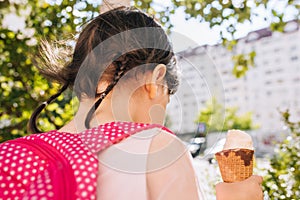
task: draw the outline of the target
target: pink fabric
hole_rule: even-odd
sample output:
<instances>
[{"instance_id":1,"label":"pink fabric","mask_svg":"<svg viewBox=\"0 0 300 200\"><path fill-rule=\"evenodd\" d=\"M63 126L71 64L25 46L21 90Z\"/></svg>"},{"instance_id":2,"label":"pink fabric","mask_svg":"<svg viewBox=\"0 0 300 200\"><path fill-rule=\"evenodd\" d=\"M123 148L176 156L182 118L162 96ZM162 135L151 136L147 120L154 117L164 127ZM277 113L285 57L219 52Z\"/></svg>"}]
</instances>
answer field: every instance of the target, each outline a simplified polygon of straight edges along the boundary
<instances>
[{"instance_id":1,"label":"pink fabric","mask_svg":"<svg viewBox=\"0 0 300 200\"><path fill-rule=\"evenodd\" d=\"M56 131L52 131L41 134L35 134L0 144L0 199L92 199L96 199L96 187L98 172L98 161L96 155L98 152L112 145L117 143L135 133L144 130L156 127L160 127L164 130L171 132L163 126L128 122L111 122L85 131L77 134L63 133Z\"/></svg>"}]
</instances>

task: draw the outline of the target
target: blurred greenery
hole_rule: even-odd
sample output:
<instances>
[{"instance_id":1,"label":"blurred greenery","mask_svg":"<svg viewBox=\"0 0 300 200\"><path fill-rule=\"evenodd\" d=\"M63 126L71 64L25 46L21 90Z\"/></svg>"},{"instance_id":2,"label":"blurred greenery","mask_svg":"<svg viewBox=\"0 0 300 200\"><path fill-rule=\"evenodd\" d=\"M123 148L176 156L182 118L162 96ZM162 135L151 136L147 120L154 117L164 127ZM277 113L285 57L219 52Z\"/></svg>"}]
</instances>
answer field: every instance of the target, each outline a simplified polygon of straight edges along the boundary
<instances>
[{"instance_id":1,"label":"blurred greenery","mask_svg":"<svg viewBox=\"0 0 300 200\"><path fill-rule=\"evenodd\" d=\"M32 63L32 57L38 53L38 44L41 39L52 40L74 40L74 39L84 23L98 14L99 6L99 1L91 0L63 0L0 0L0 7L0 91L1 95L0 108L0 142L27 134L26 129L26 125L32 112L37 105L44 101L58 90L60 86L57 84L49 82L42 77ZM295 19L299 19L299 5L297 1L281 1L284 2L279 10L272 4L265 0L243 1L210 0L206 1L200 0L172 0L169 5L156 1L150 0L144 1L138 0L134 0L134 5L144 10L157 18L168 28L172 28L172 24L169 17L174 14L177 8L184 8L186 15L186 19L195 18L201 21L205 21L209 23L211 28L220 27L220 41L231 50L234 52L235 45L237 41L235 37L236 28L240 23L251 22L258 14L254 8L256 6L263 7L265 11L271 13L266 19L271 22L271 28L275 31L283 31L285 23L284 18L289 7L295 10ZM73 96L71 91L67 91L62 95L42 113L38 120L39 127L44 131L58 128L67 121L71 119L78 103ZM233 57L236 64L233 71L237 76L241 76L248 69L248 65L254 65L254 53L250 52L250 54L238 54Z\"/></svg>"},{"instance_id":2,"label":"blurred greenery","mask_svg":"<svg viewBox=\"0 0 300 200\"><path fill-rule=\"evenodd\" d=\"M206 102L206 107L202 108L195 122L198 123L205 123L207 127L207 131L210 132L225 131L230 129L249 130L255 129L259 127L258 126L253 124L252 118L252 114L251 112L247 112L242 114L238 114L238 107L232 107L224 108L220 103L219 104L215 98L212 98L212 99Z\"/></svg>"},{"instance_id":3,"label":"blurred greenery","mask_svg":"<svg viewBox=\"0 0 300 200\"><path fill-rule=\"evenodd\" d=\"M267 174L264 178L263 186L265 191L268 195L270 199L275 200L284 199L295 200L299 199L300 195L300 132L300 122L290 122L290 116L289 111L284 111L286 112L282 112L282 116L283 120L288 128L290 132L286 139L281 143L278 146L273 157L271 159L271 167L267 170Z\"/></svg>"},{"instance_id":4,"label":"blurred greenery","mask_svg":"<svg viewBox=\"0 0 300 200\"><path fill-rule=\"evenodd\" d=\"M38 44L41 39L53 40L70 38L73 39L73 35L79 30L79 26L96 15L98 10L99 5L76 1L63 1L59 3L52 1L47 2L38 0L24 1L6 1L0 1L0 22L1 26L0 31L0 64L1 68L0 77L0 91L1 95L0 116L0 142L25 135L27 122L31 114L36 107L52 95L59 89L59 85L54 83L49 82L42 77L32 63L32 57L38 53ZM43 131L60 128L66 121L71 119L78 103L73 96L71 91L67 91L62 95L53 103L48 106L38 119L38 125ZM10 21L14 19L14 22Z\"/></svg>"}]
</instances>

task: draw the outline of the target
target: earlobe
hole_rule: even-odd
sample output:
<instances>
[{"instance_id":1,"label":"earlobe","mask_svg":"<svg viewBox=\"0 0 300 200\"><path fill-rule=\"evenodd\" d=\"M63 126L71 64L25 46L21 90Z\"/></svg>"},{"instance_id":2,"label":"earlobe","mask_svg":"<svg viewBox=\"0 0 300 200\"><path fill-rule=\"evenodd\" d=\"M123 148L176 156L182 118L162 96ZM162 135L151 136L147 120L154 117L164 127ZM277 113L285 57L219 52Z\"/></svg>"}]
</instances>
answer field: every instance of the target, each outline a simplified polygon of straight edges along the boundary
<instances>
[{"instance_id":1,"label":"earlobe","mask_svg":"<svg viewBox=\"0 0 300 200\"><path fill-rule=\"evenodd\" d=\"M149 84L145 84L145 86L146 92L147 92L150 99L154 99L157 95L157 92L158 88L156 84L154 83L147 83Z\"/></svg>"},{"instance_id":2,"label":"earlobe","mask_svg":"<svg viewBox=\"0 0 300 200\"><path fill-rule=\"evenodd\" d=\"M157 85L153 84L150 84L149 93L150 98L153 99L157 96L157 89L158 89Z\"/></svg>"}]
</instances>

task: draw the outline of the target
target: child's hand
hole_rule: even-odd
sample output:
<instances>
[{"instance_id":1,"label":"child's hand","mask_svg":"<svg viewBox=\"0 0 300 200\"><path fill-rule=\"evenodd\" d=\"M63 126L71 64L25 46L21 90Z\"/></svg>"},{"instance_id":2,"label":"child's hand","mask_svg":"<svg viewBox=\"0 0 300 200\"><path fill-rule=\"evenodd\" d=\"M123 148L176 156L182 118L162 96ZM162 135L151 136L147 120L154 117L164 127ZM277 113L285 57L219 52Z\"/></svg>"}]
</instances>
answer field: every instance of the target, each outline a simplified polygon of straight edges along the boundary
<instances>
[{"instance_id":1,"label":"child's hand","mask_svg":"<svg viewBox=\"0 0 300 200\"><path fill-rule=\"evenodd\" d=\"M245 180L240 182L230 183L224 183L226 182L218 183L216 186L217 200L263 200L263 194L261 185L263 180L261 176L254 175L249 178Z\"/></svg>"}]
</instances>

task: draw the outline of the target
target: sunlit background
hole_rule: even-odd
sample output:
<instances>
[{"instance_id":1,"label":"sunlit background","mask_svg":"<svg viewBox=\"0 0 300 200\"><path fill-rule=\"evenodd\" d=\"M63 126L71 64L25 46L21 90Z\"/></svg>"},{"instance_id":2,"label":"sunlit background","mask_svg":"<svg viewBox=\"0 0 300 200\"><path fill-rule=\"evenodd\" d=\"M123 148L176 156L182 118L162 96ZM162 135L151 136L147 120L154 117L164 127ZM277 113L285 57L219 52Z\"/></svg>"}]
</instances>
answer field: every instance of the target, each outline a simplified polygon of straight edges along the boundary
<instances>
[{"instance_id":1,"label":"sunlit background","mask_svg":"<svg viewBox=\"0 0 300 200\"><path fill-rule=\"evenodd\" d=\"M256 159L254 172L264 176L265 199L297 199L300 195L300 152L300 46L299 15L300 1L274 0L268 1L260 0L246 1L236 0L232 1L222 0L208 1L196 0L178 1L180 0L154 1L150 0L144 1L136 0L129 3L137 6L160 20L168 32L173 43L182 73L182 82L178 92L172 98L167 110L166 125L182 139L193 155L195 168L201 186L208 199L215 199L214 185L221 179L213 153L222 150L227 129L242 129L250 134L254 142ZM74 41L83 24L99 14L99 7L103 1L90 0L82 1L68 0L64 1L48 0L0 0L0 87L1 98L0 105L0 142L27 135L26 125L34 108L57 91L60 85L48 81L41 77L31 61L37 55L39 42L43 39L50 40L65 40L68 47L74 46ZM38 125L45 131L59 128L73 116L78 103L72 92L68 91L47 107L39 118Z\"/></svg>"}]
</instances>

